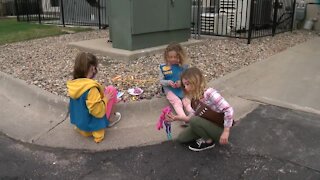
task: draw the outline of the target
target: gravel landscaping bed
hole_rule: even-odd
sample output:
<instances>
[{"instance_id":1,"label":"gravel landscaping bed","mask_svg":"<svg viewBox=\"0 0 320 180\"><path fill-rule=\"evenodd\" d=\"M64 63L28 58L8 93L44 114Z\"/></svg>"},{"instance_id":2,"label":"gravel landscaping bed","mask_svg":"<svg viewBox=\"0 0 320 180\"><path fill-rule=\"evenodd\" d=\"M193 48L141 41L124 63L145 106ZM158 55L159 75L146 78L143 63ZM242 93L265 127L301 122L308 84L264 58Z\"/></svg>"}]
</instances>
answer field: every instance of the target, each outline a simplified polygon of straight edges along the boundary
<instances>
[{"instance_id":1,"label":"gravel landscaping bed","mask_svg":"<svg viewBox=\"0 0 320 180\"><path fill-rule=\"evenodd\" d=\"M56 95L67 96L66 85L66 81L72 78L72 73L75 56L80 51L66 46L70 42L99 38L106 38L107 42L108 30L96 30L94 31L77 33L58 36L4 45L0 46L0 57L1 71L20 79L24 80L29 84L33 84ZM189 58L191 66L196 66L203 71L208 80L212 80L260 60L264 59L295 45L318 36L315 32L295 31L292 33L290 32L276 35L275 37L266 37L252 40L251 44L247 45L245 40L227 38L225 39L214 39L208 38L201 44L189 46L185 48ZM156 96L160 96L160 92L158 76L159 69L158 65L164 62L162 54L142 57L136 60L128 62L120 61L113 58L97 55L101 63L98 68L99 72L96 78L99 82L105 85L114 84L120 91L125 92L123 98L124 101L135 101L141 99L150 99ZM133 87L138 87L143 89L144 93L139 96L131 96L127 93L127 89Z\"/></svg>"}]
</instances>

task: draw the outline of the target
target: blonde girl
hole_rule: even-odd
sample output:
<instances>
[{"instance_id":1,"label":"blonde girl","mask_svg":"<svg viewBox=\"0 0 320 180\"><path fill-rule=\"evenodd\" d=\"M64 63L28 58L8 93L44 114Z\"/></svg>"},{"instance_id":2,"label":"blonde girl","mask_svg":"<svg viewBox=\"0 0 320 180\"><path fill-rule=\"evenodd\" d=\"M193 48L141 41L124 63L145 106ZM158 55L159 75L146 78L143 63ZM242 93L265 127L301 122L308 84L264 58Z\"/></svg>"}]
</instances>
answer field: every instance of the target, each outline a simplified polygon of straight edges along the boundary
<instances>
[{"instance_id":1,"label":"blonde girl","mask_svg":"<svg viewBox=\"0 0 320 180\"><path fill-rule=\"evenodd\" d=\"M184 106L187 111L191 111L190 100L184 98L184 94L181 85L180 77L182 72L186 70L189 67L186 63L187 59L186 55L183 49L180 44L176 43L171 43L166 48L164 53L164 57L165 63L160 65L160 70L159 74L160 82L167 99L173 107L176 113L180 116L186 116L185 112L183 108Z\"/></svg>"},{"instance_id":2,"label":"blonde girl","mask_svg":"<svg viewBox=\"0 0 320 180\"><path fill-rule=\"evenodd\" d=\"M230 128L233 123L233 108L229 104L215 89L211 88L206 88L206 81L201 71L197 67L192 67L183 72L181 76L182 85L185 95L193 101L198 100L210 107L210 109L216 112L224 114L224 122L223 124L224 128L219 127L218 125L203 118L198 116L193 115L194 111L187 117L173 114L168 115L169 120L176 121L182 121L189 122L190 126L185 129L178 137L178 141L182 143L191 143L188 149L195 151L201 151L207 149L213 148L216 142L220 142L220 144L227 144L230 132Z\"/></svg>"}]
</instances>

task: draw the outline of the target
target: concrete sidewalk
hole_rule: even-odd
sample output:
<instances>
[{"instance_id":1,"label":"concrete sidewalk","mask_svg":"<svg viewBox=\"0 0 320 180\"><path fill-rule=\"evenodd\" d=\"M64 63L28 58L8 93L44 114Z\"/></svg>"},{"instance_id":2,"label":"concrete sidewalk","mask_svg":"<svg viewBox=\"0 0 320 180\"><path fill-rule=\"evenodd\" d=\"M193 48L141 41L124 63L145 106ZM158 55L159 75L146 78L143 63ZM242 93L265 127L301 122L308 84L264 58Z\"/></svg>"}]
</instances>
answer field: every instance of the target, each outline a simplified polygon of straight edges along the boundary
<instances>
[{"instance_id":1,"label":"concrete sidewalk","mask_svg":"<svg viewBox=\"0 0 320 180\"><path fill-rule=\"evenodd\" d=\"M156 130L155 125L161 109L167 104L166 100L162 98L132 103L120 103L117 108L123 115L122 121L114 127L106 130L106 138L101 144L95 144L91 138L84 138L74 131L72 126L66 116L68 99L55 96L34 86L27 85L25 82L13 78L0 72L0 103L6 106L0 110L1 116L0 131L15 139L40 145L52 147L59 147L71 149L84 149L96 151L146 145L159 143L166 140L165 132ZM236 120L240 119L253 110L261 103L271 104L320 114L320 97L318 93L320 89L320 63L319 59L320 55L320 37L289 49L272 57L239 70L225 76L209 83L219 90L233 106L236 112ZM177 123L172 129L174 138L182 130Z\"/></svg>"},{"instance_id":2,"label":"concrete sidewalk","mask_svg":"<svg viewBox=\"0 0 320 180\"><path fill-rule=\"evenodd\" d=\"M320 98L319 94L320 90L320 38L317 38L288 49L267 59L244 68L227 75L222 78L212 82L210 84L218 88L220 91L225 92L234 96L254 102L258 102L275 105L291 109L300 110L308 112L320 114Z\"/></svg>"}]
</instances>

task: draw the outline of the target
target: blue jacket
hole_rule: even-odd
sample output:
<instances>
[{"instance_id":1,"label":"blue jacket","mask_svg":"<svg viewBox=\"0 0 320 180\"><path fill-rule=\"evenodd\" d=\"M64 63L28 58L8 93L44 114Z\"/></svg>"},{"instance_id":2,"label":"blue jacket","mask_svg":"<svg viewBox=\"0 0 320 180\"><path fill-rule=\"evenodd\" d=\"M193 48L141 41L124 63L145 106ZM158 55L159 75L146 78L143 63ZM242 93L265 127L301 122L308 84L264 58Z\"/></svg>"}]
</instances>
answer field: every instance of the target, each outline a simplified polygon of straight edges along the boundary
<instances>
[{"instance_id":1,"label":"blue jacket","mask_svg":"<svg viewBox=\"0 0 320 180\"><path fill-rule=\"evenodd\" d=\"M100 84L91 79L84 78L72 80L67 82L68 92L70 98L70 102L69 106L71 123L77 126L81 130L89 132L100 130L105 128L109 125L109 121L106 117L105 108L106 101L104 97L103 90Z\"/></svg>"},{"instance_id":2,"label":"blue jacket","mask_svg":"<svg viewBox=\"0 0 320 180\"><path fill-rule=\"evenodd\" d=\"M70 111L70 115L71 123L75 125L80 129L84 131L90 132L99 130L105 128L109 125L109 121L107 119L105 114L102 118L100 118L94 117L94 116L90 114L88 109L86 105L86 101L89 90L82 95L78 99L74 99L70 98L70 103L69 107Z\"/></svg>"}]
</instances>

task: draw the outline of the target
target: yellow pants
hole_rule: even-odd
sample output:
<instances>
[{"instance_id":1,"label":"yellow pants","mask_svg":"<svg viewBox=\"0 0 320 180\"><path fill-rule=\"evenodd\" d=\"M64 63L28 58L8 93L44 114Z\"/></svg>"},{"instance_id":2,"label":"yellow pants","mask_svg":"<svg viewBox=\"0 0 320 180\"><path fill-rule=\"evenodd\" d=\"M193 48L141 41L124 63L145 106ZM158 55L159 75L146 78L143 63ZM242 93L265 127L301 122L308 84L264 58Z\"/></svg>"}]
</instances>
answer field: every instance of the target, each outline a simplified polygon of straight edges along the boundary
<instances>
[{"instance_id":1,"label":"yellow pants","mask_svg":"<svg viewBox=\"0 0 320 180\"><path fill-rule=\"evenodd\" d=\"M98 130L96 131L89 132L80 130L79 128L75 127L75 130L81 134L82 135L86 137L90 137L92 136L94 137L94 141L97 143L101 142L104 139L105 129Z\"/></svg>"}]
</instances>

